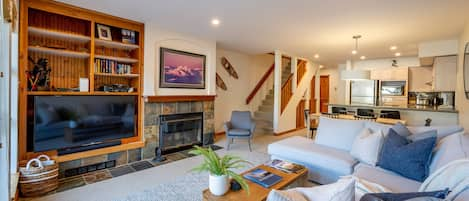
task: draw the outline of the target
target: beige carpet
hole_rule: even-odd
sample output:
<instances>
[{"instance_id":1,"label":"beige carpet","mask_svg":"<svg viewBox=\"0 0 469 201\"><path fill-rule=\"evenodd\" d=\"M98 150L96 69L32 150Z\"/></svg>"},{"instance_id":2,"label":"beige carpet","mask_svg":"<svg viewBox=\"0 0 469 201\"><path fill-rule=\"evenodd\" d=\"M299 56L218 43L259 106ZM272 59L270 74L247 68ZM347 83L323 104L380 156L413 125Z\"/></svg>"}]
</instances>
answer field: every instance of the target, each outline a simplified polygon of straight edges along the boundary
<instances>
[{"instance_id":1,"label":"beige carpet","mask_svg":"<svg viewBox=\"0 0 469 201\"><path fill-rule=\"evenodd\" d=\"M188 174L190 169L201 162L201 157L192 157L167 164L122 176L77 188L32 200L45 201L102 201L121 200L127 198L132 195L157 188L159 185L173 182ZM222 150L217 151L222 155L227 153L237 155L248 160L251 159L255 161L268 161L267 149L267 145L278 140L295 135L305 135L306 129L280 136L264 135L256 135L253 141L252 149L254 153L249 152L247 142L243 140L235 140L235 143L230 146L230 151ZM224 147L226 140L223 138L217 140L216 144Z\"/></svg>"}]
</instances>

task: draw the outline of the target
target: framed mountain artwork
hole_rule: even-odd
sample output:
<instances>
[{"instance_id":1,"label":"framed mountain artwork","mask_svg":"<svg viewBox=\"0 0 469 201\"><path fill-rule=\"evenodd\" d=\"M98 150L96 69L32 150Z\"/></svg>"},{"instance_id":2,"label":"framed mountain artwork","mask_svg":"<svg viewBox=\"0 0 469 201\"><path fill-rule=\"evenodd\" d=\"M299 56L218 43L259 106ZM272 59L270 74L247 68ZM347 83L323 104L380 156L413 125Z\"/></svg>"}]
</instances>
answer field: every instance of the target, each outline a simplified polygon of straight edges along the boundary
<instances>
[{"instance_id":1,"label":"framed mountain artwork","mask_svg":"<svg viewBox=\"0 0 469 201\"><path fill-rule=\"evenodd\" d=\"M160 50L160 88L180 88L201 89L205 89L206 56L198 54L177 50L161 47Z\"/></svg>"}]
</instances>

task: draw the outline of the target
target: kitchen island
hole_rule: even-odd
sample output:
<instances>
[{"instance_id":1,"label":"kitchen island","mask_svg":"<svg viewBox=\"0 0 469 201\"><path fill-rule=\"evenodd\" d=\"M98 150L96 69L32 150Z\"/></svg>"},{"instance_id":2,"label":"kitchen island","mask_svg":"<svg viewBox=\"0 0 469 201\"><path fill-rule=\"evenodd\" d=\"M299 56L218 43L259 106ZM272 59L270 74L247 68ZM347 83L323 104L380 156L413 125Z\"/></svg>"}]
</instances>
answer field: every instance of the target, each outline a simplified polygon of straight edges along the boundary
<instances>
[{"instance_id":1,"label":"kitchen island","mask_svg":"<svg viewBox=\"0 0 469 201\"><path fill-rule=\"evenodd\" d=\"M332 110L332 107L341 107L346 108L347 111L354 112L359 108L368 109L373 109L375 114L379 115L381 110L392 110L399 111L402 119L406 121L407 125L414 126L420 126L425 125L425 119L432 119L431 126L455 125L459 124L458 119L458 111L453 108L442 107L416 106L418 105L398 106L378 106L362 105L340 104L329 104L328 109L331 114Z\"/></svg>"}]
</instances>

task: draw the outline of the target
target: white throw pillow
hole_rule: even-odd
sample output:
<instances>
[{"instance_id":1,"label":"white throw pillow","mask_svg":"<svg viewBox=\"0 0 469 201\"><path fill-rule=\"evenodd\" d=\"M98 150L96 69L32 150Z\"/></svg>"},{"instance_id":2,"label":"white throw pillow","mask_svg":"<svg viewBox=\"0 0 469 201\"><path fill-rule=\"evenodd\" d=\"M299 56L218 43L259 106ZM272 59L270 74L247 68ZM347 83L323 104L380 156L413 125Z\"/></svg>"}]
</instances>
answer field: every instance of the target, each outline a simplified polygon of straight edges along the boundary
<instances>
[{"instance_id":1,"label":"white throw pillow","mask_svg":"<svg viewBox=\"0 0 469 201\"><path fill-rule=\"evenodd\" d=\"M356 120L351 120L333 119L325 117L320 117L319 122L315 143L338 149L344 150L348 152L351 150L352 144L355 138L365 126L364 121Z\"/></svg>"},{"instance_id":2,"label":"white throw pillow","mask_svg":"<svg viewBox=\"0 0 469 201\"><path fill-rule=\"evenodd\" d=\"M384 140L384 136L381 130L374 132L368 128L364 128L361 132L355 139L352 146L350 153L352 156L360 161L369 165L375 166L378 160L380 150Z\"/></svg>"},{"instance_id":3,"label":"white throw pillow","mask_svg":"<svg viewBox=\"0 0 469 201\"><path fill-rule=\"evenodd\" d=\"M270 192L266 200L269 201L308 201L302 194L293 189L287 190L275 190L275 189L271 191Z\"/></svg>"},{"instance_id":4,"label":"white throw pillow","mask_svg":"<svg viewBox=\"0 0 469 201\"><path fill-rule=\"evenodd\" d=\"M315 187L311 188L295 188L295 190L303 194L303 196L307 198L307 200L314 201L355 201L355 179L341 179L335 183Z\"/></svg>"}]
</instances>

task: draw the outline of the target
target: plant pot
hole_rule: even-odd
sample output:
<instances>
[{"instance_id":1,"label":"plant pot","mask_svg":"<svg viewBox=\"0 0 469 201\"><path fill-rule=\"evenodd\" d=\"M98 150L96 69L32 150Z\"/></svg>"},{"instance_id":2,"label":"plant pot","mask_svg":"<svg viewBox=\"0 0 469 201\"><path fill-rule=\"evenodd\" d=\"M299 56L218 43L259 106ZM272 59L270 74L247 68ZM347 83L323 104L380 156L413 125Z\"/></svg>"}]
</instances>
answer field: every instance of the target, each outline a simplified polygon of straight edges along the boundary
<instances>
[{"instance_id":1,"label":"plant pot","mask_svg":"<svg viewBox=\"0 0 469 201\"><path fill-rule=\"evenodd\" d=\"M228 190L229 188L229 179L227 175L220 175L222 176L212 175L210 173L209 178L209 189L212 194L218 196L224 195Z\"/></svg>"}]
</instances>

